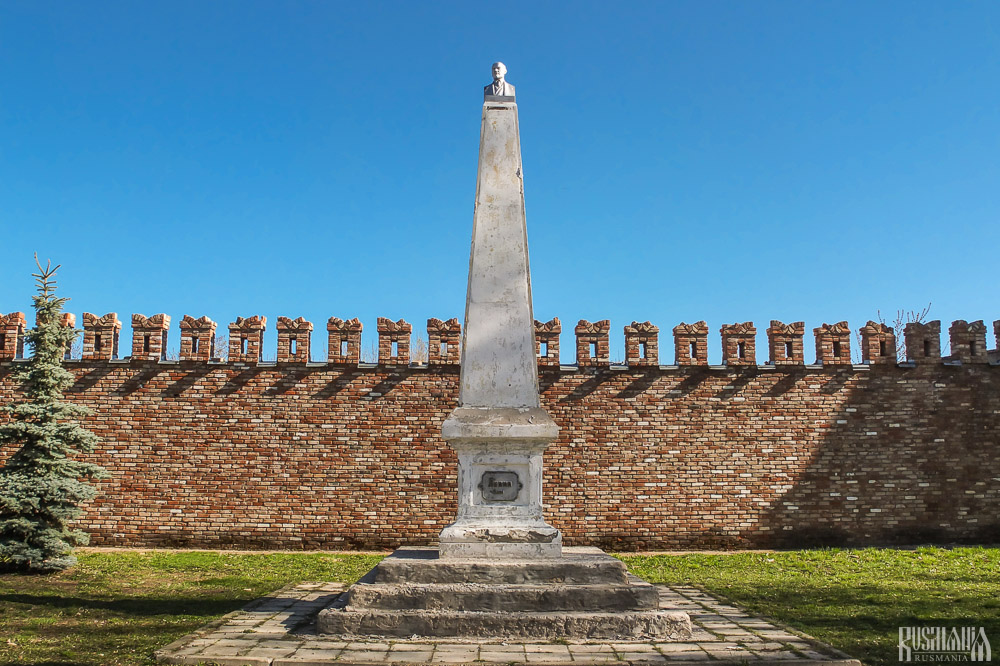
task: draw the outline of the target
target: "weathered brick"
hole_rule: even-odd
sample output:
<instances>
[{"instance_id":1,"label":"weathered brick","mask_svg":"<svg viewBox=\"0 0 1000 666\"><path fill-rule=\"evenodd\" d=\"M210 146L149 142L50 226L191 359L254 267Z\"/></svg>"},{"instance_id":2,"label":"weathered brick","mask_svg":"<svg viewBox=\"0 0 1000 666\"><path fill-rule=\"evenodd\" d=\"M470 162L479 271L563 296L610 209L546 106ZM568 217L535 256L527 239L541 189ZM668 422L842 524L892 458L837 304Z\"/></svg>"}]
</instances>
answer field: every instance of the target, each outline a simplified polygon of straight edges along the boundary
<instances>
[{"instance_id":1,"label":"weathered brick","mask_svg":"<svg viewBox=\"0 0 1000 666\"><path fill-rule=\"evenodd\" d=\"M287 317L278 316L276 324L278 338L277 345L277 361L289 363L306 363L310 361L311 334L313 324L301 317L293 320Z\"/></svg>"},{"instance_id":2,"label":"weathered brick","mask_svg":"<svg viewBox=\"0 0 1000 666\"><path fill-rule=\"evenodd\" d=\"M455 364L460 363L460 349L461 325L456 317L446 321L433 318L427 320L428 352L428 365Z\"/></svg>"},{"instance_id":3,"label":"weathered brick","mask_svg":"<svg viewBox=\"0 0 1000 666\"><path fill-rule=\"evenodd\" d=\"M608 366L610 362L609 335L610 327L610 320L602 320L595 322L591 322L581 319L575 328L576 342L576 358L578 367L587 367Z\"/></svg>"},{"instance_id":4,"label":"weathered brick","mask_svg":"<svg viewBox=\"0 0 1000 666\"><path fill-rule=\"evenodd\" d=\"M816 362L824 366L839 365L848 365L852 364L850 345L851 332L846 320L835 324L824 324L814 329L816 349Z\"/></svg>"},{"instance_id":5,"label":"weathered brick","mask_svg":"<svg viewBox=\"0 0 1000 666\"><path fill-rule=\"evenodd\" d=\"M266 317L259 315L249 317L237 317L236 321L229 324L228 361L233 362L256 363L262 361L263 345L263 336L266 329Z\"/></svg>"},{"instance_id":6,"label":"weathered brick","mask_svg":"<svg viewBox=\"0 0 1000 666\"><path fill-rule=\"evenodd\" d=\"M216 357L215 342L216 323L206 316L196 319L189 315L184 315L179 325L181 330L180 360L190 360L207 361Z\"/></svg>"},{"instance_id":7,"label":"weathered brick","mask_svg":"<svg viewBox=\"0 0 1000 666\"><path fill-rule=\"evenodd\" d=\"M560 345L561 323L559 318L555 317L544 323L534 319L536 346L536 355L540 366L553 366L558 367L560 363Z\"/></svg>"},{"instance_id":8,"label":"weathered brick","mask_svg":"<svg viewBox=\"0 0 1000 666\"><path fill-rule=\"evenodd\" d=\"M927 323L911 322L904 327L904 336L907 360L917 362L938 362L941 357L940 332L942 324L938 319Z\"/></svg>"},{"instance_id":9,"label":"weathered brick","mask_svg":"<svg viewBox=\"0 0 1000 666\"><path fill-rule=\"evenodd\" d=\"M756 357L755 348L757 331L752 321L728 325L723 325L720 330L723 350L723 363L728 366L756 366Z\"/></svg>"},{"instance_id":10,"label":"weathered brick","mask_svg":"<svg viewBox=\"0 0 1000 666\"><path fill-rule=\"evenodd\" d=\"M401 319L395 322L387 318L379 317L377 321L378 343L378 363L385 365L408 365L410 361L410 344L412 325Z\"/></svg>"},{"instance_id":11,"label":"weathered brick","mask_svg":"<svg viewBox=\"0 0 1000 666\"><path fill-rule=\"evenodd\" d=\"M708 325L704 320L691 324L682 323L674 327L673 331L675 347L675 365L708 365Z\"/></svg>"},{"instance_id":12,"label":"weathered brick","mask_svg":"<svg viewBox=\"0 0 1000 666\"><path fill-rule=\"evenodd\" d=\"M953 322L949 330L951 357L966 363L989 363L986 342L986 327L984 321L980 320L970 323L964 320L958 320Z\"/></svg>"},{"instance_id":13,"label":"weathered brick","mask_svg":"<svg viewBox=\"0 0 1000 666\"><path fill-rule=\"evenodd\" d=\"M658 353L658 338L659 328L647 321L642 323L633 321L631 325L624 327L626 364L630 366L659 366Z\"/></svg>"},{"instance_id":14,"label":"weathered brick","mask_svg":"<svg viewBox=\"0 0 1000 666\"><path fill-rule=\"evenodd\" d=\"M356 317L346 321L336 317L331 317L328 321L327 327L328 331L328 362L336 364L357 365L360 361L361 337L363 325Z\"/></svg>"},{"instance_id":15,"label":"weathered brick","mask_svg":"<svg viewBox=\"0 0 1000 666\"><path fill-rule=\"evenodd\" d=\"M161 360L166 358L168 332L171 319L168 315L161 313L149 317L139 314L132 314L132 323L133 337L131 358L138 360Z\"/></svg>"},{"instance_id":16,"label":"weathered brick","mask_svg":"<svg viewBox=\"0 0 1000 666\"><path fill-rule=\"evenodd\" d=\"M13 312L7 315L0 315L0 360L8 360L22 357L24 352L24 336L26 329L26 320L23 312Z\"/></svg>"},{"instance_id":17,"label":"weathered brick","mask_svg":"<svg viewBox=\"0 0 1000 666\"><path fill-rule=\"evenodd\" d=\"M545 453L544 489L548 520L563 531L565 543L617 549L785 547L995 541L1000 531L1000 482L995 471L1000 463L1000 367L982 363L946 365L939 359L908 367L886 362L859 368L851 365L705 368L539 366L542 404L562 429ZM429 368L392 364L358 367L356 363L256 366L207 363L215 323L188 317L181 324L182 339L199 339L182 364L161 364L156 357L117 364L90 357L65 365L77 377L66 398L96 411L82 421L103 439L88 458L112 471L78 522L96 545L276 548L390 548L407 543L431 543L455 515L456 460L440 433L441 423L458 401L459 367L452 362ZM20 395L14 377L15 361L0 361L0 404L9 404ZM351 334L359 346L361 322L334 321L331 334ZM384 336L409 336L409 324L386 321ZM771 326L780 335L801 339L801 327ZM868 338L889 342L888 331L877 327ZM0 463L13 451L0 449Z\"/></svg>"},{"instance_id":18,"label":"weathered brick","mask_svg":"<svg viewBox=\"0 0 1000 666\"><path fill-rule=\"evenodd\" d=\"M769 351L769 363L776 366L785 365L804 365L804 350L803 346L804 322L795 322L787 325L777 320L771 320L770 325L767 330Z\"/></svg>"},{"instance_id":19,"label":"weathered brick","mask_svg":"<svg viewBox=\"0 0 1000 666\"><path fill-rule=\"evenodd\" d=\"M122 325L118 319L117 314L112 312L100 317L91 313L83 312L83 318L84 340L82 358L106 360L118 358L120 332Z\"/></svg>"},{"instance_id":20,"label":"weathered brick","mask_svg":"<svg viewBox=\"0 0 1000 666\"><path fill-rule=\"evenodd\" d=\"M860 329L862 350L862 362L871 364L897 363L897 340L893 328L886 325L869 320L865 326Z\"/></svg>"}]
</instances>

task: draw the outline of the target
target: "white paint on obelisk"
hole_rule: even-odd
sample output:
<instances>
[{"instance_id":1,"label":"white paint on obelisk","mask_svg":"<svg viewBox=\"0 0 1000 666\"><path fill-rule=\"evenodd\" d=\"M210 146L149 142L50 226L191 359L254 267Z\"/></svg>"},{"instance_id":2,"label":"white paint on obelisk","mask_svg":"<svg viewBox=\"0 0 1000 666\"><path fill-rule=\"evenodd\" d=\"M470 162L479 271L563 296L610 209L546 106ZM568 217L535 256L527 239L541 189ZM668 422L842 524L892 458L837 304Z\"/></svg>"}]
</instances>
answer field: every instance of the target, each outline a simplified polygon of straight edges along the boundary
<instances>
[{"instance_id":1,"label":"white paint on obelisk","mask_svg":"<svg viewBox=\"0 0 1000 666\"><path fill-rule=\"evenodd\" d=\"M560 557L561 533L544 522L542 514L542 453L559 429L540 405L538 387L517 109L511 86L502 79L507 69L497 62L493 66L494 82L484 90L477 191L462 350L459 405L443 424L442 435L457 452L459 461L459 504L457 520L440 534L440 557L498 557L505 558Z\"/></svg>"}]
</instances>

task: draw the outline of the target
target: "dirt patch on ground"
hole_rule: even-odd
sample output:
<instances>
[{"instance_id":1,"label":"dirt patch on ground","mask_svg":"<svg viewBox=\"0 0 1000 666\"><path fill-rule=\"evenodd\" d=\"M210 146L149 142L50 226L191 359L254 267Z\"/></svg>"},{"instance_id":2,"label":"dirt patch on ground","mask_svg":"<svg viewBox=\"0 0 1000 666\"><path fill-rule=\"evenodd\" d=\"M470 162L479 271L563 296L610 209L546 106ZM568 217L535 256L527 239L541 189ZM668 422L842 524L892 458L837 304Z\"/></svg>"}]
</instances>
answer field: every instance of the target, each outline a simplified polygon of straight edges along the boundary
<instances>
[{"instance_id":1,"label":"dirt patch on ground","mask_svg":"<svg viewBox=\"0 0 1000 666\"><path fill-rule=\"evenodd\" d=\"M158 553L205 552L209 553L251 555L270 554L317 554L340 555L388 555L393 551L387 550L247 550L192 548L188 549L182 548L138 548L116 547L81 547L76 550L83 552L98 553L133 552L138 553Z\"/></svg>"}]
</instances>

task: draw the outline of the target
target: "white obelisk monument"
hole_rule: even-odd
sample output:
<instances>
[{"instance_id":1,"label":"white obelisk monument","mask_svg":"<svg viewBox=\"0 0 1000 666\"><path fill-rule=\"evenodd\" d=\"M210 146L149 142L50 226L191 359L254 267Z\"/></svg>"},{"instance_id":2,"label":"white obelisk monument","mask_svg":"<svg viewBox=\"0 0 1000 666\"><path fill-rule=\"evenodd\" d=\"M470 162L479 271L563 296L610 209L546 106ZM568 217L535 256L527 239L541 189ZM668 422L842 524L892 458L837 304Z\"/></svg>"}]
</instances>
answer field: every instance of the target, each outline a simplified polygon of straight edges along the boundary
<instances>
[{"instance_id":1,"label":"white obelisk monument","mask_svg":"<svg viewBox=\"0 0 1000 666\"><path fill-rule=\"evenodd\" d=\"M506 82L503 63L493 63L494 83L486 87L482 118L477 190L461 364L459 405L443 423L442 435L458 454L459 502L457 520L442 531L437 557L423 547L401 547L317 616L316 629L323 634L411 637L480 637L492 639L687 640L692 636L688 613L661 609L658 589L628 574L623 562L592 548L562 548L560 531L545 523L542 511L542 453L558 433L558 427L540 406L529 271L517 111L513 86Z\"/></svg>"},{"instance_id":2,"label":"white obelisk monument","mask_svg":"<svg viewBox=\"0 0 1000 666\"><path fill-rule=\"evenodd\" d=\"M517 110L513 86L505 81L506 69L502 63L493 63L493 82L484 89L477 187L462 351L459 405L443 423L442 436L458 454L459 502L457 520L440 533L440 558L498 558L519 559L552 558L561 556L561 533L544 521L542 513L542 453L559 431L555 423L540 406Z\"/></svg>"}]
</instances>

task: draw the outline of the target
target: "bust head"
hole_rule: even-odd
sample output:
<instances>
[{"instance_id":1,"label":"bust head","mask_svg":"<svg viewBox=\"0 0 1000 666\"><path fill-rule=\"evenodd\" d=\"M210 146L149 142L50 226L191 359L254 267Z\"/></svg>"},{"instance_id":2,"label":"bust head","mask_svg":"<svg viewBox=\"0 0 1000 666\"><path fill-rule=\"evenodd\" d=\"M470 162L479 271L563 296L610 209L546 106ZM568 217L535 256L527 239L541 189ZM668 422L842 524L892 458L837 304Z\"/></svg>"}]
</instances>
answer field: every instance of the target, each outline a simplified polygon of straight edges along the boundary
<instances>
[{"instance_id":1,"label":"bust head","mask_svg":"<svg viewBox=\"0 0 1000 666\"><path fill-rule=\"evenodd\" d=\"M496 62L492 64L492 75L495 82L503 81L506 73L507 73L507 69L505 65L501 62Z\"/></svg>"}]
</instances>

